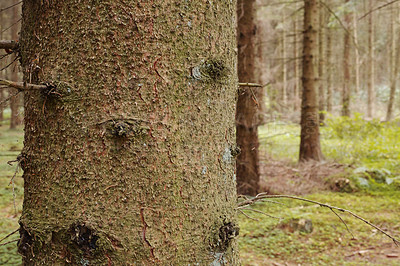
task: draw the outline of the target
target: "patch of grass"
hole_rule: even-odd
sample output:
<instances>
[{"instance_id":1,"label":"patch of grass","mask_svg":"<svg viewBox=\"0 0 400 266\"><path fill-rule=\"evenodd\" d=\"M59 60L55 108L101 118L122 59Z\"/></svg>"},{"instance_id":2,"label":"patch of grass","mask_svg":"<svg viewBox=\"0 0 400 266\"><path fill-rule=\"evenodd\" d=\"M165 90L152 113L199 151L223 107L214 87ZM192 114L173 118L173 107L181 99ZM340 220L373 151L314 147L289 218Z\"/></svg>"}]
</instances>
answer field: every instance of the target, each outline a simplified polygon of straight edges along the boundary
<instances>
[{"instance_id":1,"label":"patch of grass","mask_svg":"<svg viewBox=\"0 0 400 266\"><path fill-rule=\"evenodd\" d=\"M313 265L400 265L400 258L388 258L384 255L390 252L391 240L366 224L347 215L339 213L355 237L355 240L337 216L328 209L292 200L280 200L285 206L268 203L260 203L254 208L274 216L282 216L283 220L277 220L266 217L259 213L249 211L245 212L260 221L254 221L242 215L239 215L241 230L239 243L243 265L270 265L274 262ZM354 118L340 117L327 117L326 126L320 128L322 152L327 160L355 166L353 170L349 169L343 177L358 182L359 189L357 193L319 193L305 196L306 198L351 210L399 238L400 219L398 219L400 211L400 121L385 123L376 120L366 121L357 113ZM275 159L288 159L294 163L298 160L300 137L300 125L275 122L259 128L261 148ZM282 225L294 218L302 218L311 219L315 230L310 234L289 231Z\"/></svg>"},{"instance_id":2,"label":"patch of grass","mask_svg":"<svg viewBox=\"0 0 400 266\"><path fill-rule=\"evenodd\" d=\"M271 203L259 203L253 208L275 216L281 216L282 220L273 219L256 212L247 211L246 213L252 217L260 220L259 222L251 220L243 215L239 215L241 229L239 240L240 251L244 265L256 265L253 259L261 261L267 258L277 262L287 262L296 264L317 265L365 265L369 262L367 257L351 256L354 251L372 248L378 249L384 243L388 243L392 241L364 223L345 214L340 214L356 238L352 240L352 236L337 216L328 209L298 201L283 199L279 201L285 205L279 205ZM400 192L394 192L386 193L380 192L371 195L361 194L334 193L316 194L307 196L308 199L324 202L347 209L351 210L384 228L398 228L400 224L398 217L400 210ZM312 221L314 228L312 233L308 234L297 231L293 232L284 229L281 225L291 218L306 218ZM387 258L384 256L379 259L378 265L398 265L399 261Z\"/></svg>"},{"instance_id":3,"label":"patch of grass","mask_svg":"<svg viewBox=\"0 0 400 266\"><path fill-rule=\"evenodd\" d=\"M16 162L11 166L6 162L15 160L22 148L23 142L23 131L21 127L16 130L9 130L9 124L3 124L0 128L0 209L0 240L8 234L19 228L18 219L21 214L23 197L23 186L22 173L21 169L14 179L14 191L15 195L16 211L14 209L14 200L12 184L9 183L16 170ZM16 242L11 243L0 247L0 265L21 265L22 263L21 257L17 252ZM2 242L3 243L19 239L19 233L14 234Z\"/></svg>"}]
</instances>

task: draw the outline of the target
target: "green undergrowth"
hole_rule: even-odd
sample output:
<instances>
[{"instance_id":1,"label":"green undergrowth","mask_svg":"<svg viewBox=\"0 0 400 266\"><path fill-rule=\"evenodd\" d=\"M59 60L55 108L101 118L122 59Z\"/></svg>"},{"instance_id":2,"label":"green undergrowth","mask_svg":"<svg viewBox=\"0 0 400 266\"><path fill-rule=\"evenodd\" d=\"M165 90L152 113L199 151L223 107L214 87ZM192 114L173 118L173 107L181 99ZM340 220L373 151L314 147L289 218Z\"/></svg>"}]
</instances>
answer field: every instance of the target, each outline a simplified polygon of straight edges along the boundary
<instances>
[{"instance_id":1,"label":"green undergrowth","mask_svg":"<svg viewBox=\"0 0 400 266\"><path fill-rule=\"evenodd\" d=\"M23 181L21 177L22 172L20 171L17 173L14 179L14 193L13 190L13 185L9 183L16 172L16 163L8 164L7 162L15 160L19 154L23 144L23 132L21 127L15 130L9 130L9 124L3 122L0 127L0 239L19 228L18 221L22 209L23 191ZM0 265L22 265L21 257L17 253L16 241L19 236L18 232L0 242ZM13 194L15 194L15 203L16 209L14 209L14 198ZM8 242L11 242L9 244L3 245Z\"/></svg>"},{"instance_id":2,"label":"green undergrowth","mask_svg":"<svg viewBox=\"0 0 400 266\"><path fill-rule=\"evenodd\" d=\"M275 200L284 204L268 203L259 203L253 208L283 219L270 218L260 213L249 211L244 211L250 216L260 221L255 221L239 213L240 234L238 238L243 265L273 265L273 262L307 265L399 265L399 259L386 258L385 253L372 259L368 256L392 241L364 223L345 214L340 214L355 237L355 240L337 216L328 209L298 201L297 200ZM351 210L399 237L400 219L400 192L395 185L399 175L399 148L400 132L396 122L382 123L375 121L367 122L356 116L353 120L342 118L327 120L326 126L321 129L321 144L326 159L353 165L352 172L347 177L355 181L364 180L362 184L358 183L358 193L323 193L304 196L307 198ZM23 136L22 128L10 131L7 124L2 124L0 130L0 239L18 228L18 218L22 210L23 182L20 172L15 179L15 188L17 215L14 210L12 187L9 183L17 165L10 166L6 162L15 160L21 149ZM300 129L298 125L275 122L260 128L260 137L262 149L267 151L273 157L297 162ZM21 265L21 259L17 253L16 241L0 247L0 265ZM298 231L289 231L286 226L294 218L311 219L314 228L313 232L309 234ZM363 256L357 255L351 256L356 250L369 250ZM18 239L17 233L1 243ZM373 132L370 137L368 132Z\"/></svg>"},{"instance_id":3,"label":"green undergrowth","mask_svg":"<svg viewBox=\"0 0 400 266\"><path fill-rule=\"evenodd\" d=\"M296 200L282 199L284 205L271 203L260 203L253 208L269 215L282 217L279 219L269 218L259 212L245 211L248 215L260 221L255 221L241 214L239 216L241 229L239 242L243 265L273 265L273 263L288 263L306 265L400 265L400 258L390 258L389 254L392 241L365 223L346 214L338 213L346 223L352 234L334 213L329 209ZM327 116L324 126L320 127L321 137L321 148L326 160L349 166L341 177L349 180L354 187L353 193L328 192L303 196L306 198L353 211L400 239L400 120L391 122L381 122L377 120L365 121L360 114L355 114L353 118ZM298 159L300 139L300 125L277 121L260 127L259 132L261 150L274 159L287 160L294 165ZM288 229L287 225L293 219L310 219L314 227L313 233L308 233ZM400 254L398 248L395 253Z\"/></svg>"},{"instance_id":4,"label":"green undergrowth","mask_svg":"<svg viewBox=\"0 0 400 266\"><path fill-rule=\"evenodd\" d=\"M257 204L252 208L278 218L271 218L258 212L245 211L247 215L260 221L255 221L241 214L239 215L240 225L240 231L239 244L243 265L272 265L272 262L283 263L289 263L305 265L398 265L399 260L385 257L384 253L382 257L375 256L374 261L366 256L351 256L357 250L368 250L371 254L375 251L379 251L382 245L390 244L391 240L363 222L354 218L347 214L338 213L347 225L351 233L347 231L346 227L331 210L317 205L289 199L281 199L279 204L269 202ZM360 193L351 194L345 193L330 193L307 195L306 198L350 210L392 233L396 234L391 228L397 228L397 235L399 237L400 220L398 219L400 211L400 192L389 192L391 193L375 192L370 194ZM284 226L292 219L310 219L313 225L313 233L305 233L288 229Z\"/></svg>"},{"instance_id":5,"label":"green undergrowth","mask_svg":"<svg viewBox=\"0 0 400 266\"><path fill-rule=\"evenodd\" d=\"M321 148L326 160L348 165L354 168L353 175L347 177L356 182L360 189L373 190L400 190L400 120L396 120L391 122L381 122L378 120L365 121L360 114L355 114L353 118L345 117L335 117L328 115L325 121L325 125L320 128L321 135L320 139L321 143ZM272 158L279 159L287 159L294 163L298 161L300 138L300 126L296 124L285 123L281 122L274 122L263 126L259 130L261 149L266 151Z\"/></svg>"}]
</instances>

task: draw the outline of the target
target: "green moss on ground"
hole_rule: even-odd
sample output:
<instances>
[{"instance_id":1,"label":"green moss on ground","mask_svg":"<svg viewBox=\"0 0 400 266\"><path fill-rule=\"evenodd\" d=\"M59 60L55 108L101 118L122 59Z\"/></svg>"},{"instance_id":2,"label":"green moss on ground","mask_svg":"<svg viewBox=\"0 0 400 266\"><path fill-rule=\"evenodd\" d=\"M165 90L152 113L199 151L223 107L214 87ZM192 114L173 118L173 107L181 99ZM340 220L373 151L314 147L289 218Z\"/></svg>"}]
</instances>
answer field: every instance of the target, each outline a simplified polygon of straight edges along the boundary
<instances>
[{"instance_id":1,"label":"green moss on ground","mask_svg":"<svg viewBox=\"0 0 400 266\"><path fill-rule=\"evenodd\" d=\"M19 228L18 220L22 210L23 188L22 171L20 170L14 179L15 183L14 191L15 193L16 213L14 209L13 189L10 183L12 177L15 173L17 163L15 163L11 166L6 162L14 160L19 154L23 144L23 131L21 127L16 130L9 130L9 126L7 123L3 123L0 127L0 208L0 239ZM19 238L19 234L17 232L0 243L2 244L11 241L9 244L0 246L0 265L21 265L22 263L21 257L17 252L16 240Z\"/></svg>"}]
</instances>

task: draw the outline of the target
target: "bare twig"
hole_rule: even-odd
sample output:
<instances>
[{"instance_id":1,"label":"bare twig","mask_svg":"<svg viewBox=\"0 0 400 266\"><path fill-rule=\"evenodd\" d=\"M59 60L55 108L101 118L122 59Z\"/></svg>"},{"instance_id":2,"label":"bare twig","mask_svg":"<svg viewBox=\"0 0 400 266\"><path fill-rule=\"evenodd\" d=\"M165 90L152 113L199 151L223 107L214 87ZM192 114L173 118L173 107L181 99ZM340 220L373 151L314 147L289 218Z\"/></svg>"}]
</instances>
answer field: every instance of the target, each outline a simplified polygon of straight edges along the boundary
<instances>
[{"instance_id":1,"label":"bare twig","mask_svg":"<svg viewBox=\"0 0 400 266\"><path fill-rule=\"evenodd\" d=\"M11 40L0 40L0 49L17 50L19 46L17 41Z\"/></svg>"},{"instance_id":2,"label":"bare twig","mask_svg":"<svg viewBox=\"0 0 400 266\"><path fill-rule=\"evenodd\" d=\"M20 166L21 158L23 157L19 156L18 156L16 160L11 161L7 162L10 165L12 165L12 162L18 162L16 169L9 183L10 186L10 184L12 185L13 199L13 203L14 207L15 215L17 215L16 201L15 188L15 184L14 180L19 170Z\"/></svg>"},{"instance_id":3,"label":"bare twig","mask_svg":"<svg viewBox=\"0 0 400 266\"><path fill-rule=\"evenodd\" d=\"M12 98L16 96L20 93L21 93L21 91L17 91L17 92L11 95L4 100L0 102L0 106L1 106L7 102Z\"/></svg>"},{"instance_id":4,"label":"bare twig","mask_svg":"<svg viewBox=\"0 0 400 266\"><path fill-rule=\"evenodd\" d=\"M251 87L262 88L267 86L271 83L268 82L268 83L261 85L263 84L253 83L238 83L238 86L241 87Z\"/></svg>"},{"instance_id":5,"label":"bare twig","mask_svg":"<svg viewBox=\"0 0 400 266\"><path fill-rule=\"evenodd\" d=\"M341 221L345 226L347 230L352 236L353 239L355 239L355 237L348 227L344 220L343 220L341 216L332 209L330 209Z\"/></svg>"},{"instance_id":6,"label":"bare twig","mask_svg":"<svg viewBox=\"0 0 400 266\"><path fill-rule=\"evenodd\" d=\"M19 91L36 90L43 90L48 88L48 86L46 85L41 85L33 84L22 82L17 82L11 81L4 79L0 78L0 85L4 85L10 87L18 89Z\"/></svg>"},{"instance_id":7,"label":"bare twig","mask_svg":"<svg viewBox=\"0 0 400 266\"><path fill-rule=\"evenodd\" d=\"M238 211L246 217L250 219L255 221L259 221L259 220L250 216L241 210L239 209Z\"/></svg>"},{"instance_id":8,"label":"bare twig","mask_svg":"<svg viewBox=\"0 0 400 266\"><path fill-rule=\"evenodd\" d=\"M331 13L348 35L350 36L353 43L356 49L359 50L358 44L356 43L355 38L348 28L345 26L341 20L336 14L325 2L321 1L321 4L327 9L329 13Z\"/></svg>"},{"instance_id":9,"label":"bare twig","mask_svg":"<svg viewBox=\"0 0 400 266\"><path fill-rule=\"evenodd\" d=\"M400 1L400 0L393 0L393 1L386 3L376 8L372 9L359 18L358 20L360 20L364 18L374 12L390 5L399 1Z\"/></svg>"},{"instance_id":10,"label":"bare twig","mask_svg":"<svg viewBox=\"0 0 400 266\"><path fill-rule=\"evenodd\" d=\"M331 210L336 210L341 212L350 214L352 216L357 219L362 221L380 232L385 235L393 241L396 245L400 244L400 241L374 224L370 222L356 214L348 210L341 208L333 206L319 202L307 199L294 196L286 195L270 195L266 193L260 193L255 197L238 203L238 208L246 206L249 206L255 203L264 199L279 198L285 198L303 201L319 205L319 206L327 208Z\"/></svg>"},{"instance_id":11,"label":"bare twig","mask_svg":"<svg viewBox=\"0 0 400 266\"><path fill-rule=\"evenodd\" d=\"M283 218L279 217L273 216L262 211L258 210L245 207L239 207L236 209L243 211L243 210L247 210L255 212L260 213L268 217L276 219L280 219L279 220Z\"/></svg>"},{"instance_id":12,"label":"bare twig","mask_svg":"<svg viewBox=\"0 0 400 266\"><path fill-rule=\"evenodd\" d=\"M0 70L1 71L5 70L6 69L14 63L18 58L19 57L15 57L11 62L12 63L10 63L1 69Z\"/></svg>"},{"instance_id":13,"label":"bare twig","mask_svg":"<svg viewBox=\"0 0 400 266\"><path fill-rule=\"evenodd\" d=\"M3 33L17 24L23 19L21 18L19 19L8 27L6 28L2 31L0 32Z\"/></svg>"},{"instance_id":14,"label":"bare twig","mask_svg":"<svg viewBox=\"0 0 400 266\"><path fill-rule=\"evenodd\" d=\"M7 7L0 9L0 12L2 12L11 8L22 3L24 1L19 1L21 2L18 2Z\"/></svg>"},{"instance_id":15,"label":"bare twig","mask_svg":"<svg viewBox=\"0 0 400 266\"><path fill-rule=\"evenodd\" d=\"M0 243L6 239L14 234L19 231L19 228L14 231L10 233L4 237L0 240Z\"/></svg>"},{"instance_id":16,"label":"bare twig","mask_svg":"<svg viewBox=\"0 0 400 266\"><path fill-rule=\"evenodd\" d=\"M11 243L19 241L21 239L17 239L13 240L6 242L2 244L0 244L0 246L4 246Z\"/></svg>"},{"instance_id":17,"label":"bare twig","mask_svg":"<svg viewBox=\"0 0 400 266\"><path fill-rule=\"evenodd\" d=\"M263 87L263 85L255 83L238 83L239 86L252 87Z\"/></svg>"}]
</instances>

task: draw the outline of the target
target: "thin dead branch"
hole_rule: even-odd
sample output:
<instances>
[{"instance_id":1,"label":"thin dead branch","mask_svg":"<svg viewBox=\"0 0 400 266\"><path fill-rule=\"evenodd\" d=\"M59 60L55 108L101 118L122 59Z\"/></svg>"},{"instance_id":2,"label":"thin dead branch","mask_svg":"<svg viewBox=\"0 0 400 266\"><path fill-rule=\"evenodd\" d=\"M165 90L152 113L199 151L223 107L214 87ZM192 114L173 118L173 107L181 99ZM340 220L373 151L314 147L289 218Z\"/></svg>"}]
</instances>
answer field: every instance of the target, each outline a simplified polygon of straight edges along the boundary
<instances>
[{"instance_id":1,"label":"thin dead branch","mask_svg":"<svg viewBox=\"0 0 400 266\"><path fill-rule=\"evenodd\" d=\"M2 12L11 8L22 3L24 1L21 1L16 3L1 9L0 8L0 12Z\"/></svg>"},{"instance_id":2,"label":"thin dead branch","mask_svg":"<svg viewBox=\"0 0 400 266\"><path fill-rule=\"evenodd\" d=\"M250 216L241 210L239 209L238 211L242 214L249 219L253 220L258 222L259 220Z\"/></svg>"},{"instance_id":3,"label":"thin dead branch","mask_svg":"<svg viewBox=\"0 0 400 266\"><path fill-rule=\"evenodd\" d=\"M46 85L41 85L33 84L22 82L15 82L0 78L0 85L3 85L17 89L20 91L37 90L43 90L48 88L48 86Z\"/></svg>"},{"instance_id":4,"label":"thin dead branch","mask_svg":"<svg viewBox=\"0 0 400 266\"><path fill-rule=\"evenodd\" d=\"M19 19L8 27L1 31L1 33L3 33L17 24L23 19L21 18Z\"/></svg>"},{"instance_id":5,"label":"thin dead branch","mask_svg":"<svg viewBox=\"0 0 400 266\"><path fill-rule=\"evenodd\" d=\"M281 220L283 218L279 217L273 216L262 211L246 207L238 207L237 209L242 211L247 210L259 213L271 218L277 219Z\"/></svg>"},{"instance_id":6,"label":"thin dead branch","mask_svg":"<svg viewBox=\"0 0 400 266\"><path fill-rule=\"evenodd\" d=\"M0 246L5 246L5 245L19 241L21 239L17 239L13 240L0 244Z\"/></svg>"},{"instance_id":7,"label":"thin dead branch","mask_svg":"<svg viewBox=\"0 0 400 266\"><path fill-rule=\"evenodd\" d=\"M376 8L372 9L359 18L358 20L360 20L366 17L372 13L376 11L386 7L399 1L400 1L400 0L394 0L392 1L391 1L380 6Z\"/></svg>"},{"instance_id":8,"label":"thin dead branch","mask_svg":"<svg viewBox=\"0 0 400 266\"><path fill-rule=\"evenodd\" d=\"M249 206L257 202L261 201L265 199L271 199L284 198L298 200L319 205L319 206L327 208L334 212L336 215L335 210L345 213L349 214L355 218L362 221L380 232L385 235L393 241L396 245L400 244L400 241L379 227L356 214L349 210L333 206L323 203L299 197L287 195L270 195L267 193L261 193L259 194L253 198L242 201L238 203L238 209L243 209L243 207ZM343 221L341 217L339 216L342 222ZM345 223L346 227L348 226Z\"/></svg>"},{"instance_id":9,"label":"thin dead branch","mask_svg":"<svg viewBox=\"0 0 400 266\"><path fill-rule=\"evenodd\" d=\"M238 83L238 86L243 87L260 87L260 88L264 87L263 85L255 83Z\"/></svg>"},{"instance_id":10,"label":"thin dead branch","mask_svg":"<svg viewBox=\"0 0 400 266\"><path fill-rule=\"evenodd\" d=\"M6 69L12 65L13 63L17 61L18 57L16 57L10 62L12 63L10 63L1 69L0 70L1 71L5 70Z\"/></svg>"},{"instance_id":11,"label":"thin dead branch","mask_svg":"<svg viewBox=\"0 0 400 266\"><path fill-rule=\"evenodd\" d=\"M0 243L4 241L6 239L19 231L19 228L14 231L10 233L4 237L0 240Z\"/></svg>"}]
</instances>

